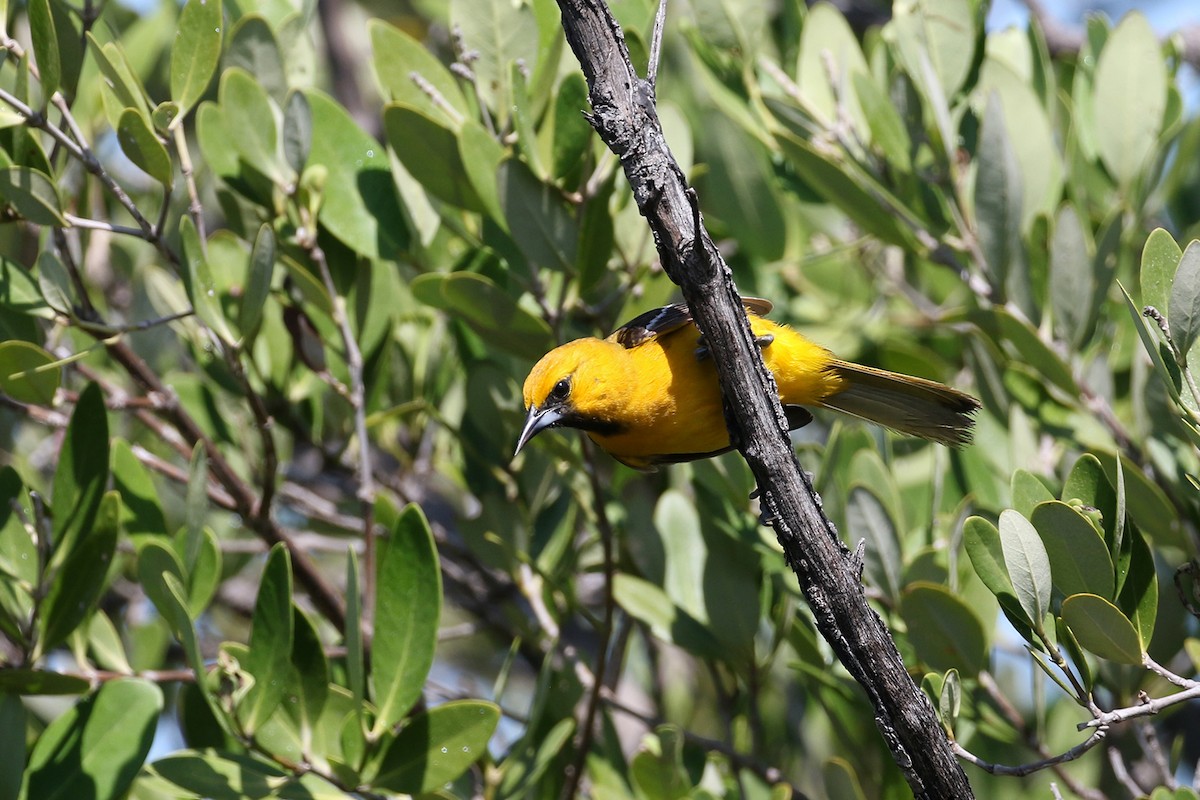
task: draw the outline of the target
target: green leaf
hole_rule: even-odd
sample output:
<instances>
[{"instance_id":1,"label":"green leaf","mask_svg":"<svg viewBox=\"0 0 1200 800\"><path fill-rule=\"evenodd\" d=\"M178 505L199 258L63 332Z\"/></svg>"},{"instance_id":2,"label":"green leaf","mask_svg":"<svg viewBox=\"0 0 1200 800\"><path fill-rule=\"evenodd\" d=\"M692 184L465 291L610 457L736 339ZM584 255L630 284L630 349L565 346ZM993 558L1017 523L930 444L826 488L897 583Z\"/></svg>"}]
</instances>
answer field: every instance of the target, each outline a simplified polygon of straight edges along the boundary
<instances>
[{"instance_id":1,"label":"green leaf","mask_svg":"<svg viewBox=\"0 0 1200 800\"><path fill-rule=\"evenodd\" d=\"M290 662L293 645L292 578L289 552L283 544L276 544L271 550L262 575L252 621L248 654L244 667L254 678L254 684L240 704L238 709L243 728L251 736L274 712L286 693L291 666Z\"/></svg>"},{"instance_id":2,"label":"green leaf","mask_svg":"<svg viewBox=\"0 0 1200 800\"><path fill-rule=\"evenodd\" d=\"M175 551L155 542L147 542L138 551L137 575L141 586L182 646L189 666L198 674L205 674L205 665L199 649L198 640L189 613L183 581L183 567ZM215 714L220 715L220 710L213 704L209 693L204 691ZM204 690L204 681L197 683Z\"/></svg>"},{"instance_id":3,"label":"green leaf","mask_svg":"<svg viewBox=\"0 0 1200 800\"><path fill-rule=\"evenodd\" d=\"M576 260L579 233L577 220L569 210L560 192L538 179L525 164L514 158L509 158L499 165L497 177L499 197L507 227L521 252L532 264L570 273Z\"/></svg>"},{"instance_id":4,"label":"green leaf","mask_svg":"<svg viewBox=\"0 0 1200 800\"><path fill-rule=\"evenodd\" d=\"M1135 628L1116 606L1098 595L1080 594L1067 597L1062 604L1062 617L1083 647L1101 657L1121 664L1138 665L1142 663L1143 645Z\"/></svg>"},{"instance_id":5,"label":"green leaf","mask_svg":"<svg viewBox=\"0 0 1200 800\"><path fill-rule=\"evenodd\" d=\"M843 14L830 4L814 4L809 10L800 33L799 54L796 70L796 82L803 99L804 110L814 115L822 128L831 129L848 121L859 138L865 141L869 132L868 117L860 104L857 89L860 78L869 81L870 74L860 43Z\"/></svg>"},{"instance_id":6,"label":"green leaf","mask_svg":"<svg viewBox=\"0 0 1200 800\"><path fill-rule=\"evenodd\" d=\"M154 683L136 679L121 679L107 682L93 695L83 700L50 723L34 745L22 789L23 796L40 800L72 800L85 797L97 800L119 800L129 790L149 751L163 703L162 693Z\"/></svg>"},{"instance_id":7,"label":"green leaf","mask_svg":"<svg viewBox=\"0 0 1200 800\"><path fill-rule=\"evenodd\" d=\"M25 341L13 340L0 343L0 391L17 401L49 407L53 406L56 393L61 383L62 370L54 356L40 347Z\"/></svg>"},{"instance_id":8,"label":"green leaf","mask_svg":"<svg viewBox=\"0 0 1200 800\"><path fill-rule=\"evenodd\" d=\"M1173 399L1180 403L1180 377L1173 356L1165 352L1166 345L1159 346L1160 336L1156 326L1152 327L1123 285L1118 281L1131 319L1145 350L1150 357L1155 372L1160 378Z\"/></svg>"},{"instance_id":9,"label":"green leaf","mask_svg":"<svg viewBox=\"0 0 1200 800\"><path fill-rule=\"evenodd\" d=\"M1094 683L1091 666L1082 648L1074 634L1061 617L1056 617L1055 622L1055 629L1059 644L1066 649L1067 653L1083 681L1084 686L1090 690Z\"/></svg>"},{"instance_id":10,"label":"green leaf","mask_svg":"<svg viewBox=\"0 0 1200 800\"><path fill-rule=\"evenodd\" d=\"M396 189L385 148L358 127L344 108L326 95L310 90L306 94L312 113L312 143L306 171L320 164L328 170L319 218L322 225L347 247L369 258L394 258L408 243L409 231L398 202Z\"/></svg>"},{"instance_id":11,"label":"green leaf","mask_svg":"<svg viewBox=\"0 0 1200 800\"><path fill-rule=\"evenodd\" d=\"M27 13L32 45L39 72L44 104L48 104L52 95L59 89L62 69L59 47L59 40L49 0L28 0Z\"/></svg>"},{"instance_id":12,"label":"green leaf","mask_svg":"<svg viewBox=\"0 0 1200 800\"><path fill-rule=\"evenodd\" d=\"M474 113L465 98L457 80L446 67L421 43L404 31L379 19L372 19L367 24L372 46L374 71L386 99L422 111L427 117L454 125ZM428 92L423 90L413 76L419 76L421 82L433 90L446 106L434 101Z\"/></svg>"},{"instance_id":13,"label":"green leaf","mask_svg":"<svg viewBox=\"0 0 1200 800\"><path fill-rule=\"evenodd\" d=\"M284 106L282 141L282 147L286 163L297 174L302 173L310 152L312 143L312 116L307 97L301 91L293 91L287 94Z\"/></svg>"},{"instance_id":14,"label":"green leaf","mask_svg":"<svg viewBox=\"0 0 1200 800\"><path fill-rule=\"evenodd\" d=\"M497 796L501 798L514 798L524 796L530 786L538 786L543 777L560 756L575 730L575 724L571 716L558 721L547 733L532 740L528 728L526 736L532 746L513 750L514 755L505 760L506 767L502 776Z\"/></svg>"},{"instance_id":15,"label":"green leaf","mask_svg":"<svg viewBox=\"0 0 1200 800\"><path fill-rule=\"evenodd\" d=\"M311 773L298 778L278 767L245 755L209 750L196 751L182 751L156 761L149 767L153 773L186 791L192 796L221 800L343 800L347 794L334 788Z\"/></svg>"},{"instance_id":16,"label":"green leaf","mask_svg":"<svg viewBox=\"0 0 1200 800\"><path fill-rule=\"evenodd\" d=\"M53 319L55 310L48 309L36 277L17 261L0 254L0 308L21 314ZM50 251L44 251L39 257L49 254Z\"/></svg>"},{"instance_id":17,"label":"green leaf","mask_svg":"<svg viewBox=\"0 0 1200 800\"><path fill-rule=\"evenodd\" d=\"M89 649L98 666L104 669L129 674L133 672L125 651L125 646L118 631L108 615L101 609L92 615L87 631L87 641Z\"/></svg>"},{"instance_id":18,"label":"green leaf","mask_svg":"<svg viewBox=\"0 0 1200 800\"><path fill-rule=\"evenodd\" d=\"M959 598L942 585L918 581L905 589L901 596L900 613L905 622L908 637L921 660L934 669L941 671L956 669L968 677L974 677L987 666L987 641L983 626L974 612Z\"/></svg>"},{"instance_id":19,"label":"green leaf","mask_svg":"<svg viewBox=\"0 0 1200 800\"><path fill-rule=\"evenodd\" d=\"M1147 239L1142 252L1140 275L1140 284L1143 306L1150 305L1163 313L1167 312L1172 283L1182 257L1183 253L1171 234L1161 228L1156 228Z\"/></svg>"},{"instance_id":20,"label":"green leaf","mask_svg":"<svg viewBox=\"0 0 1200 800\"><path fill-rule=\"evenodd\" d=\"M1005 565L1019 604L1031 622L1035 630L1040 631L1049 606L1052 588L1052 579L1050 563L1044 546L1034 527L1019 512L1009 509L1000 513L999 530Z\"/></svg>"},{"instance_id":21,"label":"green leaf","mask_svg":"<svg viewBox=\"0 0 1200 800\"><path fill-rule=\"evenodd\" d=\"M37 261L37 278L39 290L48 307L66 317L73 318L75 305L73 298L75 291L70 274L64 264L53 251L47 250L39 254Z\"/></svg>"},{"instance_id":22,"label":"green leaf","mask_svg":"<svg viewBox=\"0 0 1200 800\"><path fill-rule=\"evenodd\" d=\"M145 90L135 72L130 65L119 42L110 42L103 44L89 31L86 35L93 55L103 77L105 86L113 92L119 109L134 108L148 116L151 110ZM117 120L110 118L110 122L115 125Z\"/></svg>"},{"instance_id":23,"label":"green leaf","mask_svg":"<svg viewBox=\"0 0 1200 800\"><path fill-rule=\"evenodd\" d=\"M56 695L79 695L89 691L90 683L84 678L51 671L20 668L0 669L0 694L5 693L15 695L41 696Z\"/></svg>"},{"instance_id":24,"label":"green leaf","mask_svg":"<svg viewBox=\"0 0 1200 800\"><path fill-rule=\"evenodd\" d=\"M822 776L828 797L834 797L846 800L867 800L867 795L864 791L859 778L859 770L851 763L840 757L832 757L825 760L822 764Z\"/></svg>"},{"instance_id":25,"label":"green leaf","mask_svg":"<svg viewBox=\"0 0 1200 800\"><path fill-rule=\"evenodd\" d=\"M976 39L976 27L970 4L964 0L909 0L895 5L889 32L909 75L916 77L921 75L920 62L922 55L927 56L946 97L952 97L962 85L973 63Z\"/></svg>"},{"instance_id":26,"label":"green leaf","mask_svg":"<svg viewBox=\"0 0 1200 800\"><path fill-rule=\"evenodd\" d=\"M199 320L223 341L230 342L233 338L226 323L218 295L217 289L204 247L191 216L183 215L180 224L180 232L184 261L183 278L188 298Z\"/></svg>"},{"instance_id":27,"label":"green leaf","mask_svg":"<svg viewBox=\"0 0 1200 800\"><path fill-rule=\"evenodd\" d=\"M292 650L290 656L292 671L287 687L285 708L297 721L305 751L311 750L311 741L328 697L330 676L329 664L315 624L307 614L293 604L293 624L294 634Z\"/></svg>"},{"instance_id":28,"label":"green leaf","mask_svg":"<svg viewBox=\"0 0 1200 800\"><path fill-rule=\"evenodd\" d=\"M1035 509L1030 519L1044 543L1051 567L1054 586L1065 596L1088 593L1111 599L1114 593L1115 584L1113 562L1103 538L1086 518L1075 509L1059 500L1040 503Z\"/></svg>"},{"instance_id":29,"label":"green leaf","mask_svg":"<svg viewBox=\"0 0 1200 800\"><path fill-rule=\"evenodd\" d=\"M999 96L993 93L988 96L975 159L977 166L974 193L975 214L980 246L986 260L985 267L990 275L992 285L1003 296L1014 261L1022 257L1021 233L1023 206L1023 187L1019 164L1009 140Z\"/></svg>"},{"instance_id":30,"label":"green leaf","mask_svg":"<svg viewBox=\"0 0 1200 800\"><path fill-rule=\"evenodd\" d=\"M1133 12L1126 15L1108 38L1099 54L1094 77L1094 101L1095 129L1100 156L1106 168L1123 190L1128 191L1141 174L1157 145L1166 109L1168 78L1165 59L1157 37L1144 15Z\"/></svg>"},{"instance_id":31,"label":"green leaf","mask_svg":"<svg viewBox=\"0 0 1200 800\"><path fill-rule=\"evenodd\" d=\"M1036 475L1024 469L1017 469L1012 476L1011 483L1012 507L1028 519L1033 512L1034 507L1043 502L1054 499L1052 493Z\"/></svg>"},{"instance_id":32,"label":"green leaf","mask_svg":"<svg viewBox=\"0 0 1200 800\"><path fill-rule=\"evenodd\" d=\"M978 516L972 516L965 521L963 531L964 545L976 573L987 588L996 596L1007 594L1015 597L1015 592L1005 564L1003 548L998 530L992 523Z\"/></svg>"},{"instance_id":33,"label":"green leaf","mask_svg":"<svg viewBox=\"0 0 1200 800\"><path fill-rule=\"evenodd\" d=\"M1022 229L1027 231L1038 213L1053 213L1061 203L1064 178L1064 170L1058 135L1040 99L1032 87L1026 74L1019 74L1007 64L993 57L987 57L980 68L978 84L972 95L972 104L979 116L984 116L988 99L998 95L1001 102L1008 141L1020 167L1022 190Z\"/></svg>"},{"instance_id":34,"label":"green leaf","mask_svg":"<svg viewBox=\"0 0 1200 800\"><path fill-rule=\"evenodd\" d=\"M61 201L53 181L44 172L25 166L9 166L0 169L0 200L9 205L17 215L32 223L45 226L69 227L61 212Z\"/></svg>"},{"instance_id":35,"label":"green leaf","mask_svg":"<svg viewBox=\"0 0 1200 800\"><path fill-rule=\"evenodd\" d=\"M40 611L39 621L44 626L38 642L40 652L45 653L66 639L93 609L103 593L107 583L109 566L115 553L119 530L120 500L117 492L109 492L103 496L91 527L76 540L71 551L65 554L61 567L56 574Z\"/></svg>"},{"instance_id":36,"label":"green leaf","mask_svg":"<svg viewBox=\"0 0 1200 800\"><path fill-rule=\"evenodd\" d=\"M346 656L347 685L353 696L356 713L361 714L365 696L364 655L362 632L360 581L360 570L356 551L351 547L347 552L346 593L346 623L344 637Z\"/></svg>"},{"instance_id":37,"label":"green leaf","mask_svg":"<svg viewBox=\"0 0 1200 800\"><path fill-rule=\"evenodd\" d=\"M563 178L578 171L593 141L594 132L584 113L589 107L588 88L582 73L571 72L563 77L554 99L554 135L552 153L552 168L554 177Z\"/></svg>"},{"instance_id":38,"label":"green leaf","mask_svg":"<svg viewBox=\"0 0 1200 800\"><path fill-rule=\"evenodd\" d=\"M124 153L136 166L163 185L169 188L173 181L173 168L168 153L147 119L134 109L128 108L121 115L117 133L119 143Z\"/></svg>"},{"instance_id":39,"label":"green leaf","mask_svg":"<svg viewBox=\"0 0 1200 800\"><path fill-rule=\"evenodd\" d=\"M465 120L459 133L458 142L459 155L469 181L480 202L490 217L507 232L508 226L499 194L498 169L505 156L505 150L483 126L471 120Z\"/></svg>"},{"instance_id":40,"label":"green leaf","mask_svg":"<svg viewBox=\"0 0 1200 800\"><path fill-rule=\"evenodd\" d=\"M958 670L952 669L946 673L938 699L939 716L951 727L960 714L962 693L960 674Z\"/></svg>"},{"instance_id":41,"label":"green leaf","mask_svg":"<svg viewBox=\"0 0 1200 800\"><path fill-rule=\"evenodd\" d=\"M787 236L787 223L781 208L784 204L777 189L777 169L762 146L734 121L719 114L708 116L703 125L696 129L697 149L706 162L707 169L697 175L697 183L704 212L720 223L720 229L739 242L742 249L755 258L772 261L782 258Z\"/></svg>"},{"instance_id":42,"label":"green leaf","mask_svg":"<svg viewBox=\"0 0 1200 800\"><path fill-rule=\"evenodd\" d=\"M377 579L377 600L373 658L374 696L377 713L372 733L375 737L400 722L418 700L433 660L442 600L441 576L436 549L428 523L418 506L410 504L403 511L379 560Z\"/></svg>"},{"instance_id":43,"label":"green leaf","mask_svg":"<svg viewBox=\"0 0 1200 800\"><path fill-rule=\"evenodd\" d=\"M701 532L701 521L694 502L677 490L664 491L655 505L653 520L663 558L662 587L673 604L701 622L708 623L708 611L706 605L704 576L708 557L707 547Z\"/></svg>"},{"instance_id":44,"label":"green leaf","mask_svg":"<svg viewBox=\"0 0 1200 800\"><path fill-rule=\"evenodd\" d=\"M189 540L188 532L184 531L182 537L176 539L176 546L182 552L187 553L189 544L195 548L194 553L185 556L185 561L188 565L186 585L189 615L197 618L207 609L221 582L223 560L219 542L211 529L204 528L196 533L193 545Z\"/></svg>"},{"instance_id":45,"label":"green leaf","mask_svg":"<svg viewBox=\"0 0 1200 800\"><path fill-rule=\"evenodd\" d=\"M158 493L149 472L134 454L129 443L120 438L113 442L112 459L112 471L114 487L119 491L124 510L121 516L121 527L130 535L145 534L166 535L167 531L165 518L158 500Z\"/></svg>"},{"instance_id":46,"label":"green leaf","mask_svg":"<svg viewBox=\"0 0 1200 800\"><path fill-rule=\"evenodd\" d=\"M708 628L685 611L675 606L663 590L654 584L634 576L622 573L616 576L613 589L618 605L635 618L648 626L652 634L664 642L673 643L693 654L704 658L721 659L729 655Z\"/></svg>"},{"instance_id":47,"label":"green leaf","mask_svg":"<svg viewBox=\"0 0 1200 800\"><path fill-rule=\"evenodd\" d=\"M903 564L900 543L895 521L876 492L864 486L856 485L851 489L846 506L846 531L853 539L865 539L865 570L870 584L877 588L894 603L898 600L902 586L901 571Z\"/></svg>"},{"instance_id":48,"label":"green leaf","mask_svg":"<svg viewBox=\"0 0 1200 800\"><path fill-rule=\"evenodd\" d=\"M295 179L283 162L278 145L278 133L274 109L268 94L255 77L236 67L222 71L219 93L220 103L231 138L227 144L238 152L243 162L282 186L293 183Z\"/></svg>"},{"instance_id":49,"label":"green leaf","mask_svg":"<svg viewBox=\"0 0 1200 800\"><path fill-rule=\"evenodd\" d=\"M388 141L396 155L405 168L431 195L450 204L469 211L482 212L484 207L467 176L466 168L460 154L458 134L448 126L440 123L420 110L393 103L385 108L384 120Z\"/></svg>"},{"instance_id":50,"label":"green leaf","mask_svg":"<svg viewBox=\"0 0 1200 800\"><path fill-rule=\"evenodd\" d=\"M845 213L864 231L889 243L901 246L911 251L919 251L920 247L911 228L906 225L902 215L892 208L885 207L880 200L887 193L875 191L876 187L864 183L863 177L847 164L835 164L815 149L812 144L788 133L782 133L777 137L784 155L809 188Z\"/></svg>"},{"instance_id":51,"label":"green leaf","mask_svg":"<svg viewBox=\"0 0 1200 800\"><path fill-rule=\"evenodd\" d=\"M683 737L679 728L673 725L660 725L655 730L655 736L644 738L641 748L632 761L629 772L632 782L639 791L638 795L657 800L668 800L691 797L700 776L690 776L684 762Z\"/></svg>"},{"instance_id":52,"label":"green leaf","mask_svg":"<svg viewBox=\"0 0 1200 800\"><path fill-rule=\"evenodd\" d=\"M882 152L888 163L903 173L911 172L911 139L898 110L884 89L878 86L869 75L855 73L853 77L853 85L869 127L872 141Z\"/></svg>"},{"instance_id":53,"label":"green leaf","mask_svg":"<svg viewBox=\"0 0 1200 800\"><path fill-rule=\"evenodd\" d=\"M523 358L536 358L545 353L552 342L550 329L544 321L521 308L511 297L485 276L473 273L457 272L448 274L432 273L419 276L410 283L412 294L422 303L450 312L473 329L490 344Z\"/></svg>"},{"instance_id":54,"label":"green leaf","mask_svg":"<svg viewBox=\"0 0 1200 800\"><path fill-rule=\"evenodd\" d=\"M107 414L101 389L92 382L81 393L69 423L56 468L51 506L55 537L55 562L71 553L78 539L92 528L108 479L109 447Z\"/></svg>"},{"instance_id":55,"label":"green leaf","mask_svg":"<svg viewBox=\"0 0 1200 800\"><path fill-rule=\"evenodd\" d=\"M968 318L990 336L998 345L1007 342L1013 346L1026 363L1054 385L1073 397L1078 393L1071 371L1057 354L1046 345L1037 332L1028 322L1015 316L1007 310L998 307L988 310L979 309L969 313Z\"/></svg>"},{"instance_id":56,"label":"green leaf","mask_svg":"<svg viewBox=\"0 0 1200 800\"><path fill-rule=\"evenodd\" d=\"M1148 647L1152 639L1157 616L1159 599L1157 577L1154 557L1145 540L1136 529L1131 529L1125 534L1132 537L1131 557L1128 574L1120 590L1117 602L1122 611L1133 624L1143 645Z\"/></svg>"},{"instance_id":57,"label":"green leaf","mask_svg":"<svg viewBox=\"0 0 1200 800\"><path fill-rule=\"evenodd\" d=\"M1178 514L1161 488L1147 477L1144 471L1126 457L1121 455L1121 471L1126 492L1127 513L1134 523L1159 546L1177 547L1191 553L1194 548L1191 540L1184 535ZM1110 453L1098 452L1097 456L1111 485L1115 483L1117 473L1116 456Z\"/></svg>"},{"instance_id":58,"label":"green leaf","mask_svg":"<svg viewBox=\"0 0 1200 800\"><path fill-rule=\"evenodd\" d=\"M238 68L253 76L273 99L282 102L287 91L288 85L283 58L274 34L267 20L259 14L253 12L238 19L232 31L232 38L225 56L224 67L229 68Z\"/></svg>"},{"instance_id":59,"label":"green leaf","mask_svg":"<svg viewBox=\"0 0 1200 800\"><path fill-rule=\"evenodd\" d=\"M445 784L455 780L471 765L487 753L487 744L498 723L500 715L499 707L491 703L471 700L448 702L413 717L390 744L371 785L375 787L414 795L432 791Z\"/></svg>"},{"instance_id":60,"label":"green leaf","mask_svg":"<svg viewBox=\"0 0 1200 800\"><path fill-rule=\"evenodd\" d=\"M0 692L0 800L18 800L26 758L27 721L25 708L19 697L10 693Z\"/></svg>"},{"instance_id":61,"label":"green leaf","mask_svg":"<svg viewBox=\"0 0 1200 800\"><path fill-rule=\"evenodd\" d=\"M239 306L238 327L242 335L245 347L250 347L257 335L261 326L264 308L270 293L276 257L276 241L273 230L268 224L264 223L259 229L254 244Z\"/></svg>"},{"instance_id":62,"label":"green leaf","mask_svg":"<svg viewBox=\"0 0 1200 800\"><path fill-rule=\"evenodd\" d=\"M451 0L449 7L450 24L459 29L464 46L476 52L477 58L471 64L478 93L497 116L502 126L507 122L505 116L513 107L512 67L519 58L530 64L535 63L537 51L537 25L528 3L517 5L504 0Z\"/></svg>"},{"instance_id":63,"label":"green leaf","mask_svg":"<svg viewBox=\"0 0 1200 800\"><path fill-rule=\"evenodd\" d=\"M178 21L177 34L171 50L170 75L170 97L180 108L179 116L175 119L180 121L205 92L220 59L223 21L221 0L187 0Z\"/></svg>"},{"instance_id":64,"label":"green leaf","mask_svg":"<svg viewBox=\"0 0 1200 800\"><path fill-rule=\"evenodd\" d=\"M1049 278L1050 300L1054 314L1056 330L1062 339L1077 344L1088 335L1093 314L1092 302L1095 295L1095 276L1089 256L1083 226L1072 205L1064 204L1057 215L1051 244Z\"/></svg>"},{"instance_id":65,"label":"green leaf","mask_svg":"<svg viewBox=\"0 0 1200 800\"><path fill-rule=\"evenodd\" d=\"M1185 357L1200 334L1200 241L1192 241L1183 253L1171 285L1168 303L1167 317L1172 340L1181 357Z\"/></svg>"}]
</instances>

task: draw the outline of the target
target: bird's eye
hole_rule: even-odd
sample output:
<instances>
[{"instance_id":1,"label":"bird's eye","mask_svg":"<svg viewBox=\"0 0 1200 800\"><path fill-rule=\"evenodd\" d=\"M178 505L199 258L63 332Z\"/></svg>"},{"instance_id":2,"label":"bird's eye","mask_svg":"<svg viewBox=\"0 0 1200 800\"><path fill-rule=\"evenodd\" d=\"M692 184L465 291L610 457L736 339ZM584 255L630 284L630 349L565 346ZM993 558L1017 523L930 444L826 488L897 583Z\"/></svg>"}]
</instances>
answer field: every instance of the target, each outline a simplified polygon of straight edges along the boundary
<instances>
[{"instance_id":1,"label":"bird's eye","mask_svg":"<svg viewBox=\"0 0 1200 800\"><path fill-rule=\"evenodd\" d=\"M566 399L570 391L570 378L566 377L559 380L554 386L548 396L548 399L555 401L562 401Z\"/></svg>"}]
</instances>

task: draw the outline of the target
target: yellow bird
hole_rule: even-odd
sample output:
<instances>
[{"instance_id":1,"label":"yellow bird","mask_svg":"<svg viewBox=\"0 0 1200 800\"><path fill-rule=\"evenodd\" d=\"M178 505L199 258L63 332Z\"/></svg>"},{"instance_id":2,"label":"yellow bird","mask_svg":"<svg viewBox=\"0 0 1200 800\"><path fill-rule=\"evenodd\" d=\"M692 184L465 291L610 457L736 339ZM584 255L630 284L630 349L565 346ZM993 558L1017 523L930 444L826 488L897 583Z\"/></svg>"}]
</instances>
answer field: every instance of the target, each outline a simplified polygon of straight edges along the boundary
<instances>
[{"instance_id":1,"label":"yellow bird","mask_svg":"<svg viewBox=\"0 0 1200 800\"><path fill-rule=\"evenodd\" d=\"M716 370L686 304L674 304L639 315L605 339L587 337L562 345L545 355L533 368L523 386L523 396L528 415L515 452L540 432L556 426L580 429L617 460L636 469L653 470L657 465L711 457L731 449ZM831 408L896 430L955 447L971 441L974 412L980 407L975 398L936 382L843 361L790 328L763 317L772 307L767 300L743 298L754 334L774 378L792 430L813 419L803 406Z\"/></svg>"}]
</instances>

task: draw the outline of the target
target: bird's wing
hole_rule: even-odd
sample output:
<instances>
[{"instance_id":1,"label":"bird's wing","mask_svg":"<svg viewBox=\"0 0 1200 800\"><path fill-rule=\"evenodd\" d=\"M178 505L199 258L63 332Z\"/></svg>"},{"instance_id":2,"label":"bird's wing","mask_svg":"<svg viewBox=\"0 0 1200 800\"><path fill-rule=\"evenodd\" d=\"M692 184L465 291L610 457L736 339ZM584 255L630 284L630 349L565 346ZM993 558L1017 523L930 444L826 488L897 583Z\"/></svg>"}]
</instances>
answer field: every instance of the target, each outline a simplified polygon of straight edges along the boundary
<instances>
[{"instance_id":1,"label":"bird's wing","mask_svg":"<svg viewBox=\"0 0 1200 800\"><path fill-rule=\"evenodd\" d=\"M692 323L693 317L687 305L683 303L677 303L645 312L626 323L608 337L609 341L616 342L628 350ZM742 297L744 307L751 313L761 316L767 314L772 308L771 302L760 298Z\"/></svg>"}]
</instances>

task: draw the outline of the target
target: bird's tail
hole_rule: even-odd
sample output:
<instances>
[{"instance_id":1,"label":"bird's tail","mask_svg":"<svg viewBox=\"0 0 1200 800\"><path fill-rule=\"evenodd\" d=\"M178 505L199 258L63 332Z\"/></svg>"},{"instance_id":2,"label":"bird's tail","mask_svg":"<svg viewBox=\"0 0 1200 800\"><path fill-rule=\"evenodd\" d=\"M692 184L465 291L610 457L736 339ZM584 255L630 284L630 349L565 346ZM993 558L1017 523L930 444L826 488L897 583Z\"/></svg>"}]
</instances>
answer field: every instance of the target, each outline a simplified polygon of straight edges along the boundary
<instances>
[{"instance_id":1,"label":"bird's tail","mask_svg":"<svg viewBox=\"0 0 1200 800\"><path fill-rule=\"evenodd\" d=\"M845 388L823 400L822 405L899 431L951 446L962 446L970 443L974 423L973 414L981 406L975 398L937 382L837 360L828 368L840 378Z\"/></svg>"}]
</instances>

